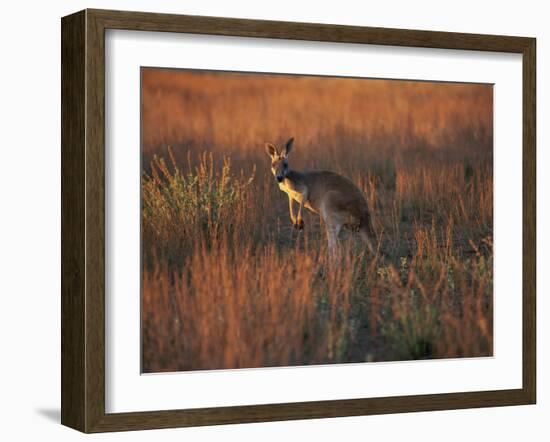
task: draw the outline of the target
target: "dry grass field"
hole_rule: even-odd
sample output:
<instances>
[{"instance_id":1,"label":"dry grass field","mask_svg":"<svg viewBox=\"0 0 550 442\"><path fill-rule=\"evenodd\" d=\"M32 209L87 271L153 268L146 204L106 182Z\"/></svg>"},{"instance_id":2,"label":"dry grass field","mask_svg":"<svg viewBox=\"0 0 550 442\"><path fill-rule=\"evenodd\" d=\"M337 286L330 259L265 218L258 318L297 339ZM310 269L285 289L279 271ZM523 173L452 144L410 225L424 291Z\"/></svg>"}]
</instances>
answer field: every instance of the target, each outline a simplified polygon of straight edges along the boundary
<instances>
[{"instance_id":1,"label":"dry grass field","mask_svg":"<svg viewBox=\"0 0 550 442\"><path fill-rule=\"evenodd\" d=\"M489 356L493 350L493 271L492 86L482 85L278 75L223 73L143 68L142 77L142 370L146 372L299 365L434 358ZM377 235L377 253L369 254L351 233L341 235L342 258L336 264L328 259L325 235L318 216L306 210L304 231L294 230L289 217L287 200L270 172L270 161L263 147L267 141L282 145L291 135L296 139L289 166L298 170L319 168L332 170L351 178L366 194Z\"/></svg>"}]
</instances>

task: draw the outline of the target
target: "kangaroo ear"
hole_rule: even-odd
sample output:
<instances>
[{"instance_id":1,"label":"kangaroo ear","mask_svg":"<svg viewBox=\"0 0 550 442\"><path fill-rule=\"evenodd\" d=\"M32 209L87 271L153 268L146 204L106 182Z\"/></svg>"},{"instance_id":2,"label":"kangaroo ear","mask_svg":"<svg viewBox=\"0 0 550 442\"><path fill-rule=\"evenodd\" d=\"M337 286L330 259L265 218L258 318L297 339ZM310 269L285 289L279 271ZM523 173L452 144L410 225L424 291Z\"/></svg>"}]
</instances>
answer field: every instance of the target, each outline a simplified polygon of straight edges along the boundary
<instances>
[{"instance_id":1,"label":"kangaroo ear","mask_svg":"<svg viewBox=\"0 0 550 442\"><path fill-rule=\"evenodd\" d=\"M287 142L285 146L285 156L289 156L288 155L293 147L294 139L292 136Z\"/></svg>"},{"instance_id":2,"label":"kangaroo ear","mask_svg":"<svg viewBox=\"0 0 550 442\"><path fill-rule=\"evenodd\" d=\"M277 154L277 150L276 146L270 143L266 143L265 146L267 153L272 157L276 156Z\"/></svg>"}]
</instances>

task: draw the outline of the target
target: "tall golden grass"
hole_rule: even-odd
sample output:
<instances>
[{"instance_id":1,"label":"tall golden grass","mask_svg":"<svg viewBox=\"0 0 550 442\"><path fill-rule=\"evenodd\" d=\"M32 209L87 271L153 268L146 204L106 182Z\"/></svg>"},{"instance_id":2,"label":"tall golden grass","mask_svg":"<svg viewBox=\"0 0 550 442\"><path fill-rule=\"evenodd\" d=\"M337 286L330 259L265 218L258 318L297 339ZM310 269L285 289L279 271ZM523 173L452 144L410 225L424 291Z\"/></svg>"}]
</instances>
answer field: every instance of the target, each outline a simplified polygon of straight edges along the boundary
<instances>
[{"instance_id":1,"label":"tall golden grass","mask_svg":"<svg viewBox=\"0 0 550 442\"><path fill-rule=\"evenodd\" d=\"M430 358L487 356L492 354L492 90L490 86L417 82L142 69L142 346L142 364L144 372L316 364ZM286 200L271 177L264 142L284 142L289 136L296 136L296 146L289 163L296 168L324 168L340 172L355 181L366 194L378 234L378 254L368 255L352 237L342 239L342 260L328 263L324 234L317 216L307 215L305 232L292 230Z\"/></svg>"}]
</instances>

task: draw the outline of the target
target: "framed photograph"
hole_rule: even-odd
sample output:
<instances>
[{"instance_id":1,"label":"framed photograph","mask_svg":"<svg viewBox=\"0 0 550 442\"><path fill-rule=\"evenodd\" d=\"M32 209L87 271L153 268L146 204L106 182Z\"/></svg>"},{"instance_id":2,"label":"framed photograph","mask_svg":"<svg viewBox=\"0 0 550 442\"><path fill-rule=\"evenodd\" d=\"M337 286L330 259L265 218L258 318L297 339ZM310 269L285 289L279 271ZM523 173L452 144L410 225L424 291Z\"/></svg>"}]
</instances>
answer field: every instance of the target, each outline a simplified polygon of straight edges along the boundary
<instances>
[{"instance_id":1,"label":"framed photograph","mask_svg":"<svg viewBox=\"0 0 550 442\"><path fill-rule=\"evenodd\" d=\"M535 100L536 46L534 38L97 10L87 10L62 18L62 423L84 432L97 432L529 404L536 401L535 246Z\"/></svg>"}]
</instances>

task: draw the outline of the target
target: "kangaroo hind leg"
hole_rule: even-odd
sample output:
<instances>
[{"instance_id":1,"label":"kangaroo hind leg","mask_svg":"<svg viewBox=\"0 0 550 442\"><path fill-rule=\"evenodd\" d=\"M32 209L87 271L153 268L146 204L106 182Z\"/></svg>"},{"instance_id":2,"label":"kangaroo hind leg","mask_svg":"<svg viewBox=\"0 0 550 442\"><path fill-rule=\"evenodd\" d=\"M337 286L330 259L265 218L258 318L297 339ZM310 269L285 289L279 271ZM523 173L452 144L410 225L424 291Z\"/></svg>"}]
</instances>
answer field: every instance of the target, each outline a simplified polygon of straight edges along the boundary
<instances>
[{"instance_id":1,"label":"kangaroo hind leg","mask_svg":"<svg viewBox=\"0 0 550 442\"><path fill-rule=\"evenodd\" d=\"M326 226L327 233L328 247L329 253L331 256L335 256L337 249L337 245L338 237L342 228L342 224L335 222L329 222Z\"/></svg>"},{"instance_id":2,"label":"kangaroo hind leg","mask_svg":"<svg viewBox=\"0 0 550 442\"><path fill-rule=\"evenodd\" d=\"M338 237L342 228L345 223L344 217L342 217L337 208L337 201L338 195L330 191L326 196L321 207L320 215L326 227L328 246L329 255L334 258L336 255Z\"/></svg>"}]
</instances>

